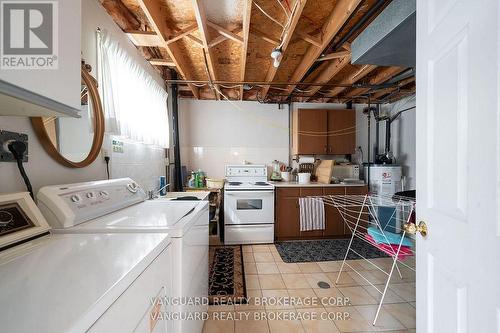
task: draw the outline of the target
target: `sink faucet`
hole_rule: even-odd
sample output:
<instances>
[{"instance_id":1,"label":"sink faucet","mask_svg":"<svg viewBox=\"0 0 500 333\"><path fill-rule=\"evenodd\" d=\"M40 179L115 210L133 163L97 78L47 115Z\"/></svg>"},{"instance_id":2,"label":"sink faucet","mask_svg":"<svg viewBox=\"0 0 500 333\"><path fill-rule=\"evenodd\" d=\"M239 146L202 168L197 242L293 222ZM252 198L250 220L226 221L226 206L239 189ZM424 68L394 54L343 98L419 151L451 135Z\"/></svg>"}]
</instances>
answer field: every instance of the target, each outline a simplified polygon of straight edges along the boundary
<instances>
[{"instance_id":1,"label":"sink faucet","mask_svg":"<svg viewBox=\"0 0 500 333\"><path fill-rule=\"evenodd\" d=\"M170 184L167 184L162 187L158 189L154 190L149 190L148 193L148 198L149 200L153 200L153 199L157 198L159 193L170 186Z\"/></svg>"}]
</instances>

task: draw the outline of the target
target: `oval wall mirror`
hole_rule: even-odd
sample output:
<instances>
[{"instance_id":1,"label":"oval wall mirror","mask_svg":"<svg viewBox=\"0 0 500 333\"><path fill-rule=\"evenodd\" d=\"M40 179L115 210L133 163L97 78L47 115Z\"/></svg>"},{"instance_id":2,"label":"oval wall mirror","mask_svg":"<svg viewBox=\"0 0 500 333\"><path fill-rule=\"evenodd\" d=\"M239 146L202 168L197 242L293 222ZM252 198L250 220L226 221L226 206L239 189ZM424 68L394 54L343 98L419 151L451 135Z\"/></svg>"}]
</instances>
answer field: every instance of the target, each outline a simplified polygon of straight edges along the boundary
<instances>
[{"instance_id":1,"label":"oval wall mirror","mask_svg":"<svg viewBox=\"0 0 500 333\"><path fill-rule=\"evenodd\" d=\"M81 76L82 76L81 93L81 118L51 117L35 117L31 118L32 125L43 147L47 153L59 163L68 167L79 168L87 166L93 162L99 154L103 141L105 124L102 106L97 87L97 81L89 74L90 66L86 65L82 65Z\"/></svg>"}]
</instances>

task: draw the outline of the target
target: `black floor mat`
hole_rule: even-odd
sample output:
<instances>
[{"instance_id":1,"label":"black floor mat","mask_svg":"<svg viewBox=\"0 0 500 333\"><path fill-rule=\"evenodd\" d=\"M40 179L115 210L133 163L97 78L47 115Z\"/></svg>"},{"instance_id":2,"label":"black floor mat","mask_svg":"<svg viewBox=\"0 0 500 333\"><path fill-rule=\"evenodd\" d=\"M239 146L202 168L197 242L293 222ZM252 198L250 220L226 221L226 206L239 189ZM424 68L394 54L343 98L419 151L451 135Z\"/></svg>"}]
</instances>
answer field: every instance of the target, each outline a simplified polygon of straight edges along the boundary
<instances>
[{"instance_id":1,"label":"black floor mat","mask_svg":"<svg viewBox=\"0 0 500 333\"><path fill-rule=\"evenodd\" d=\"M333 261L343 260L349 244L350 239L328 239L326 240L296 241L278 242L275 245L283 261L287 263L308 262ZM387 255L373 246L359 239L354 238L353 242L352 249L360 254L364 257L369 259L387 257ZM362 259L351 251L350 252L347 259Z\"/></svg>"}]
</instances>

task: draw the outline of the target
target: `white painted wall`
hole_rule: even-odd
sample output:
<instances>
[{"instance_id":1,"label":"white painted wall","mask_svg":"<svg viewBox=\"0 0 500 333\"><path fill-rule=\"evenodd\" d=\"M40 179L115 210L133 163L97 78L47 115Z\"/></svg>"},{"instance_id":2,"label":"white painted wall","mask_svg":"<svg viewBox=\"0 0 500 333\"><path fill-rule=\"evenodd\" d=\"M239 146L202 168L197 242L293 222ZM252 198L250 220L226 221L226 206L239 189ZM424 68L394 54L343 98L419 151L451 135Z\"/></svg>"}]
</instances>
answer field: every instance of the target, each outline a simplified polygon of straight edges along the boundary
<instances>
[{"instance_id":1,"label":"white painted wall","mask_svg":"<svg viewBox=\"0 0 500 333\"><path fill-rule=\"evenodd\" d=\"M38 141L31 127L29 119L25 117L0 117L0 129L25 133L29 135L29 161L25 166L27 172L30 177L35 192L41 187L47 185L106 179L105 164L101 155L96 161L86 168L78 169L67 168L54 161L45 152ZM113 153L111 157L111 176L115 178L128 176L133 178L146 188L152 188L156 186L158 177L165 174L165 165L164 150L156 147L136 143L124 142L124 154ZM92 74L95 75L96 57L96 37L95 32L98 27L109 30L133 58L140 63L159 83L163 81L158 74L142 57L126 36L107 14L97 0L82 0L82 56L94 69ZM17 169L15 163L0 163L0 193L20 191L24 191L25 187ZM103 147L111 152L111 138L107 136Z\"/></svg>"},{"instance_id":2,"label":"white painted wall","mask_svg":"<svg viewBox=\"0 0 500 333\"><path fill-rule=\"evenodd\" d=\"M263 164L270 165L274 159L288 163L289 153L289 115L288 108L279 109L277 105L246 101L231 102L223 101L180 100L179 107L179 118L181 157L182 164L187 166L188 170L203 169L209 178L224 178L224 166L228 164L241 164L245 161L255 164Z\"/></svg>"}]
</instances>

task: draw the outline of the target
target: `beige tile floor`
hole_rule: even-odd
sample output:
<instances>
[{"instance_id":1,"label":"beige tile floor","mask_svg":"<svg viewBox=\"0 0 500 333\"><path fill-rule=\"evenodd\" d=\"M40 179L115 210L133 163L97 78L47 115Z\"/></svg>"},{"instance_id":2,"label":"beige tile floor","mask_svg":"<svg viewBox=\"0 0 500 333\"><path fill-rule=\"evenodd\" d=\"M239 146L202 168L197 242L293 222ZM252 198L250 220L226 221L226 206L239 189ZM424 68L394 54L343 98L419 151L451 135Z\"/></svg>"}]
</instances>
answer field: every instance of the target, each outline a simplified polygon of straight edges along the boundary
<instances>
[{"instance_id":1,"label":"beige tile floor","mask_svg":"<svg viewBox=\"0 0 500 333\"><path fill-rule=\"evenodd\" d=\"M253 245L243 246L243 256L247 293L247 298L261 297L269 299L284 299L305 300L296 304L261 304L227 305L209 306L210 319L205 322L204 333L276 333L369 332L415 332L415 273L409 269L402 269L403 280L395 273L390 285L376 326L371 325L376 311L379 297L379 293L356 273L350 270L342 274L339 284L335 283L341 262L284 263L273 244L269 245ZM364 261L350 261L352 266L380 288L383 288L384 274ZM384 258L374 260L381 266L386 267L390 266L390 259ZM330 289L319 289L317 281L324 281L330 284ZM321 298L330 300L322 305ZM338 304L332 304L332 300L338 300ZM349 298L347 304L341 300Z\"/></svg>"}]
</instances>

